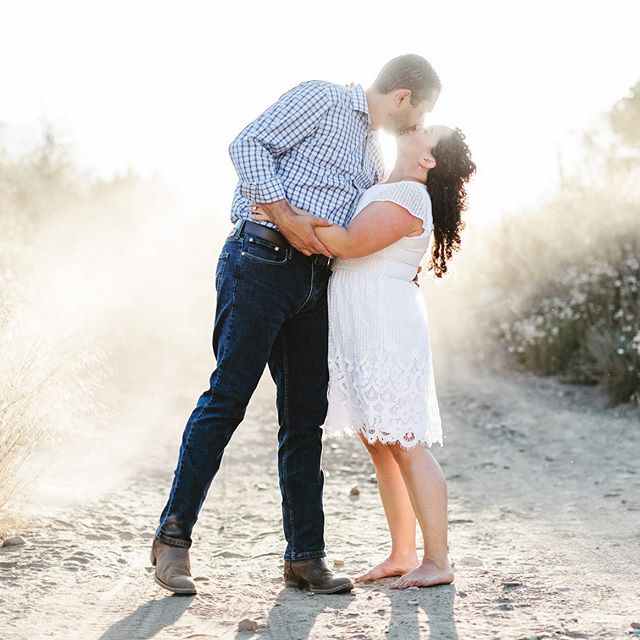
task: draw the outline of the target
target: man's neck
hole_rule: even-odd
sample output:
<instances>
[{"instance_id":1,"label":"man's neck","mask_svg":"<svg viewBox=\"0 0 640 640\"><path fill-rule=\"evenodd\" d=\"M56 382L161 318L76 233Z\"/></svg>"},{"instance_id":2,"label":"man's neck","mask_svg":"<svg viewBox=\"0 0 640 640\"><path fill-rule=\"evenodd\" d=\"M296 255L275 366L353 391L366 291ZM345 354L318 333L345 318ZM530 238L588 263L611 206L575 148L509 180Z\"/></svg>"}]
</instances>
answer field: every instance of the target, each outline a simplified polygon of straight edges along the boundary
<instances>
[{"instance_id":1,"label":"man's neck","mask_svg":"<svg viewBox=\"0 0 640 640\"><path fill-rule=\"evenodd\" d=\"M384 114L384 110L381 99L381 95L373 87L369 87L365 92L370 119L370 129L377 130L380 128Z\"/></svg>"}]
</instances>

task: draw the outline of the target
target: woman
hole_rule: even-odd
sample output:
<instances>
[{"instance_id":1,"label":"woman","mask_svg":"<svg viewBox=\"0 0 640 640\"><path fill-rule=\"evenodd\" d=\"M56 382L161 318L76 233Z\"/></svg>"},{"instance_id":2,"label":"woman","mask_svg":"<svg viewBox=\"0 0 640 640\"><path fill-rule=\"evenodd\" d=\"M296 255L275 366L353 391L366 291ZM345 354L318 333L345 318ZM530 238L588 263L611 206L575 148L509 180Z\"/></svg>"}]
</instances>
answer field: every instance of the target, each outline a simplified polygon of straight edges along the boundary
<instances>
[{"instance_id":1,"label":"woman","mask_svg":"<svg viewBox=\"0 0 640 640\"><path fill-rule=\"evenodd\" d=\"M398 589L451 583L455 577L447 555L447 488L441 468L428 448L435 442L442 444L442 433L434 379L425 302L412 280L428 248L432 229L434 236L430 267L439 278L447 271L446 262L460 245L461 213L466 207L465 185L476 170L461 131L442 126L411 130L397 138L397 161L387 181L370 187L362 196L349 227L336 226L316 228L317 237L336 256L328 289L329 321L329 407L324 429L329 434L353 429L359 434L375 465L380 494L391 536L391 552L388 558L355 580L365 581L400 575L391 586ZM418 562L415 532L416 517L424 538L424 557ZM259 205L253 207L255 220L269 220Z\"/></svg>"}]
</instances>

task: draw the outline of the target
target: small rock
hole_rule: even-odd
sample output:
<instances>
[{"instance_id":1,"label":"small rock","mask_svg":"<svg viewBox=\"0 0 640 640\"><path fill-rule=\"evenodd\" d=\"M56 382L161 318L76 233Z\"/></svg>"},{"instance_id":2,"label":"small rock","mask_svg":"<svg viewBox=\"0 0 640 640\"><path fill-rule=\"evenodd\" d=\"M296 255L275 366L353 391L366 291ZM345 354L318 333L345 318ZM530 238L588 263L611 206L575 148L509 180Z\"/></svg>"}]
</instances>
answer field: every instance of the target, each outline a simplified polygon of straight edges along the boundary
<instances>
[{"instance_id":1,"label":"small rock","mask_svg":"<svg viewBox=\"0 0 640 640\"><path fill-rule=\"evenodd\" d=\"M344 565L345 564L343 559L336 558L333 562L334 567L338 568L339 567L343 567Z\"/></svg>"},{"instance_id":2,"label":"small rock","mask_svg":"<svg viewBox=\"0 0 640 640\"><path fill-rule=\"evenodd\" d=\"M244 618L238 622L237 631L241 632L245 631L249 631L253 632L257 631L258 627L257 621L248 618Z\"/></svg>"},{"instance_id":3,"label":"small rock","mask_svg":"<svg viewBox=\"0 0 640 640\"><path fill-rule=\"evenodd\" d=\"M2 547L15 546L25 545L26 543L25 539L18 535L19 536L13 536L6 539L2 542Z\"/></svg>"},{"instance_id":4,"label":"small rock","mask_svg":"<svg viewBox=\"0 0 640 640\"><path fill-rule=\"evenodd\" d=\"M351 489L350 494L350 495L355 496L359 496L360 494L360 490L358 486L355 486Z\"/></svg>"},{"instance_id":5,"label":"small rock","mask_svg":"<svg viewBox=\"0 0 640 640\"><path fill-rule=\"evenodd\" d=\"M467 596L466 592L462 591L457 591L457 595L462 598L466 598Z\"/></svg>"},{"instance_id":6,"label":"small rock","mask_svg":"<svg viewBox=\"0 0 640 640\"><path fill-rule=\"evenodd\" d=\"M502 583L503 586L509 588L514 588L518 587L523 586L523 583L519 581L514 580L512 581L506 581Z\"/></svg>"},{"instance_id":7,"label":"small rock","mask_svg":"<svg viewBox=\"0 0 640 640\"><path fill-rule=\"evenodd\" d=\"M460 559L460 564L464 566L475 567L479 567L483 565L483 561L477 557L471 556L466 556Z\"/></svg>"},{"instance_id":8,"label":"small rock","mask_svg":"<svg viewBox=\"0 0 640 640\"><path fill-rule=\"evenodd\" d=\"M630 627L635 630L640 630L640 622L631 622Z\"/></svg>"},{"instance_id":9,"label":"small rock","mask_svg":"<svg viewBox=\"0 0 640 640\"><path fill-rule=\"evenodd\" d=\"M407 600L407 604L412 605L418 605L419 603L417 599Z\"/></svg>"}]
</instances>

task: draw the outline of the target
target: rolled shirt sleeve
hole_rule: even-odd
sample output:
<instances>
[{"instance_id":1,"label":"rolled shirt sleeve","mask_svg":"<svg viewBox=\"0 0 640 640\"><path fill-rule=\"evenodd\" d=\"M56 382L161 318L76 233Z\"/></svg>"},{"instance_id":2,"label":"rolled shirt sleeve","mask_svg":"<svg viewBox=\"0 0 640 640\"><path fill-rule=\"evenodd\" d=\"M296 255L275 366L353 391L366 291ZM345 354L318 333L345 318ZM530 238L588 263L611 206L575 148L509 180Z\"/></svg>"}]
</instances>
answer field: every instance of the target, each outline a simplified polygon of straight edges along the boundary
<instances>
[{"instance_id":1,"label":"rolled shirt sleeve","mask_svg":"<svg viewBox=\"0 0 640 640\"><path fill-rule=\"evenodd\" d=\"M229 154L239 177L241 194L251 202L271 202L287 198L285 190L278 176L279 158L315 132L331 106L331 98L324 86L312 81L302 83L286 93L238 135L229 148Z\"/></svg>"}]
</instances>

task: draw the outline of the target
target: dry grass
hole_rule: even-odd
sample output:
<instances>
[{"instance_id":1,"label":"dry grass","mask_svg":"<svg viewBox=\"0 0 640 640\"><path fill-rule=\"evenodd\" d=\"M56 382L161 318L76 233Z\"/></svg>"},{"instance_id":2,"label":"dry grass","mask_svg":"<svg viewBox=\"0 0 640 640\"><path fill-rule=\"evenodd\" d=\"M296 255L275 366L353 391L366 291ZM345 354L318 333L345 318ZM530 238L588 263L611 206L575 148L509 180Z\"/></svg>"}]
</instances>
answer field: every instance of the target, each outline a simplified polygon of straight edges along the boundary
<instances>
[{"instance_id":1,"label":"dry grass","mask_svg":"<svg viewBox=\"0 0 640 640\"><path fill-rule=\"evenodd\" d=\"M76 338L62 338L43 328L29 327L25 317L18 313L3 328L0 340L0 352L3 364L0 374L0 454L2 461L0 468L0 509L4 506L18 489L31 478L24 473L27 460L36 448L57 446L65 438L71 437L82 428L85 420L91 420L98 409L93 400L93 394L101 378L100 367L103 357L90 342L84 343Z\"/></svg>"},{"instance_id":2,"label":"dry grass","mask_svg":"<svg viewBox=\"0 0 640 640\"><path fill-rule=\"evenodd\" d=\"M166 415L167 406L179 394L193 393L192 371L203 367L203 383L208 379L211 356L207 349L215 294L211 279L219 246L227 233L228 218L221 224L210 211L201 212L187 205L179 195L156 178L142 178L131 173L106 181L92 178L77 171L47 130L39 146L19 157L0 156L0 508L12 498L11 511L20 514L23 492L15 492L32 481L37 467L52 458L72 460L76 452L105 461L99 472L110 476L126 466L125 458L161 429L175 428ZM91 479L78 477L79 486ZM3 510L2 521L6 521L8 507Z\"/></svg>"},{"instance_id":3,"label":"dry grass","mask_svg":"<svg viewBox=\"0 0 640 640\"><path fill-rule=\"evenodd\" d=\"M2 244L0 256L0 416L0 509L31 477L24 471L31 454L38 448L54 445L80 427L87 416L97 410L92 395L102 375L98 369L105 355L92 342L88 332L64 331L54 310L51 314L42 303L48 297L41 289L42 277L37 262L40 257L33 239L49 215L78 197L79 176L72 175L61 150L56 146L51 133L47 131L38 147L18 158L0 157L0 236Z\"/></svg>"}]
</instances>

